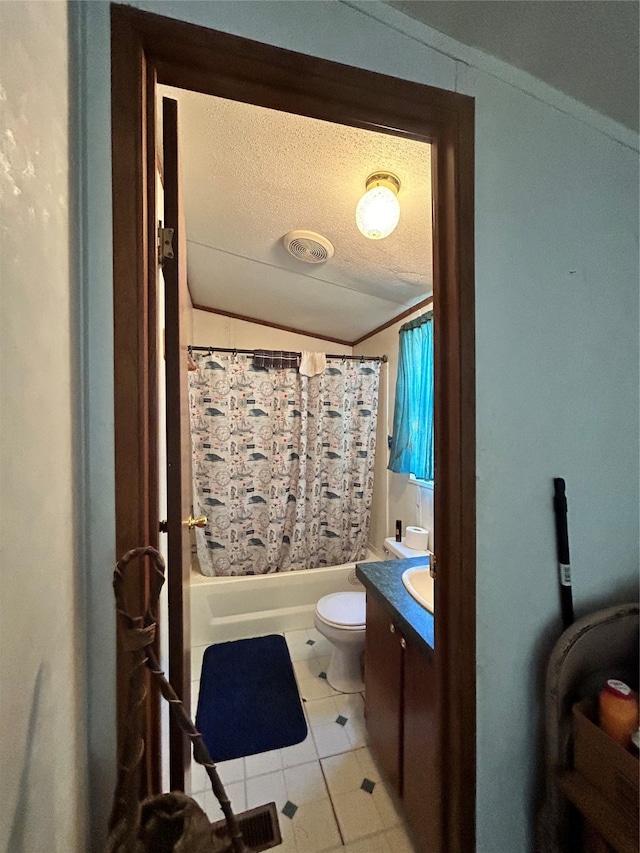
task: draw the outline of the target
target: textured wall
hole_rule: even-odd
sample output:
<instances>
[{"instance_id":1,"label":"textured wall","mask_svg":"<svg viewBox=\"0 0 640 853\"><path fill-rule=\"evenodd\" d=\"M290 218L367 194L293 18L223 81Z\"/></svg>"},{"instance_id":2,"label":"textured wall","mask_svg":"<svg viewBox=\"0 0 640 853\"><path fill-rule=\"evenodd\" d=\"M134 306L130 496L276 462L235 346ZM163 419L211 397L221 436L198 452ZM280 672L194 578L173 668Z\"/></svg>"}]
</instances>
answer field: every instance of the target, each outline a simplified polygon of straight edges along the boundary
<instances>
[{"instance_id":1,"label":"textured wall","mask_svg":"<svg viewBox=\"0 0 640 853\"><path fill-rule=\"evenodd\" d=\"M547 658L561 631L552 500L552 478L566 478L575 612L578 617L614 603L638 600L638 446L638 155L594 130L483 73L463 71L458 81L477 101L476 224L477 318L477 569L478 765L480 826L487 852L489 838L497 839L496 851L509 850L511 826L516 822L519 832L529 829L540 767L535 754L542 744L544 675ZM513 818L504 820L505 802L514 805Z\"/></svg>"},{"instance_id":2,"label":"textured wall","mask_svg":"<svg viewBox=\"0 0 640 853\"><path fill-rule=\"evenodd\" d=\"M72 304L74 297L69 255L69 174L67 9L65 3L4 3L0 5L2 158L0 197L2 207L1 292L1 485L0 700L2 709L0 759L0 850L69 852L83 849L84 800L83 705L80 687L79 606L79 570L75 544L73 482L77 344L73 346Z\"/></svg>"},{"instance_id":3,"label":"textured wall","mask_svg":"<svg viewBox=\"0 0 640 853\"><path fill-rule=\"evenodd\" d=\"M552 476L567 477L577 612L583 612L638 595L638 365L638 152L617 140L627 138L606 121L573 106L571 100L496 61L484 72L481 57L379 3L153 2L135 3L142 8L314 55L476 96L477 120L477 245L478 643L478 850L482 853L512 853L529 849L532 832L534 783L539 746L541 674L550 644L560 631L550 486ZM88 3L86 82L91 92L88 155L96 168L90 173L95 189L87 206L89 287L97 300L110 291L109 263L99 264L110 228L108 4ZM92 558L92 623L101 639L110 636L101 603L109 592L101 561ZM111 363L92 360L92 387L103 398L111 392ZM94 415L90 435L101 446L96 468L109 460L110 429ZM90 721L94 746L107 752L111 742L102 729L104 712L97 708ZM106 341L109 312L99 305L90 314L98 338ZM92 504L98 523L108 516L111 494L103 488ZM96 674L105 670L97 645L91 656ZM105 524L95 524L96 536L104 535Z\"/></svg>"}]
</instances>

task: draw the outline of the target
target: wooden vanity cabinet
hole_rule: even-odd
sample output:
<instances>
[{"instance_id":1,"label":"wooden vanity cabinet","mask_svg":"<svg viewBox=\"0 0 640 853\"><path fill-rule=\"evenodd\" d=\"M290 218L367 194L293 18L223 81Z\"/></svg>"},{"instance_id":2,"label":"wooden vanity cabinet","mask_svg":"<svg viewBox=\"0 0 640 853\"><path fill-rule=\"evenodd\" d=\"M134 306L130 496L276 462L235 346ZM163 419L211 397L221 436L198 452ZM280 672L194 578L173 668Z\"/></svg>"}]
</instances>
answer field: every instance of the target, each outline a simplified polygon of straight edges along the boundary
<instances>
[{"instance_id":1,"label":"wooden vanity cabinet","mask_svg":"<svg viewBox=\"0 0 640 853\"><path fill-rule=\"evenodd\" d=\"M433 650L424 644L406 639L389 614L376 600L367 594L365 670L365 715L372 748L383 770L400 798L407 823L412 829L421 853L441 853L442 848L438 702L434 665Z\"/></svg>"},{"instance_id":2,"label":"wooden vanity cabinet","mask_svg":"<svg viewBox=\"0 0 640 853\"><path fill-rule=\"evenodd\" d=\"M385 610L367 594L366 615L365 677L365 705L366 725L375 754L388 779L398 795L402 793L402 704L403 650L401 646L402 636Z\"/></svg>"},{"instance_id":3,"label":"wooden vanity cabinet","mask_svg":"<svg viewBox=\"0 0 640 853\"><path fill-rule=\"evenodd\" d=\"M427 853L439 853L442 849L440 765L439 737L440 733L438 702L433 650L407 641L404 658L403 713L403 782L402 799L406 817L414 832L421 849Z\"/></svg>"}]
</instances>

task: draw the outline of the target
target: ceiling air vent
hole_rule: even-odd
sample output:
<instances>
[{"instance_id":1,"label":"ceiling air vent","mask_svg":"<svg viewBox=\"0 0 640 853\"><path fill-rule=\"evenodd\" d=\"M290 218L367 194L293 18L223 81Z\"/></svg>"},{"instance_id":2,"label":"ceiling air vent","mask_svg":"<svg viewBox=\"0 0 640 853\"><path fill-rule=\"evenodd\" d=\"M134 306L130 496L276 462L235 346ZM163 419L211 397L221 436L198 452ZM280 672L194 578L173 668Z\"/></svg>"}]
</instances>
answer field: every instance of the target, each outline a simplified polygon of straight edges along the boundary
<instances>
[{"instance_id":1,"label":"ceiling air vent","mask_svg":"<svg viewBox=\"0 0 640 853\"><path fill-rule=\"evenodd\" d=\"M313 232L302 230L297 230L287 233L283 238L283 242L285 247L289 253L299 260L308 263L316 264L324 262L332 257L334 253L334 248L330 241L321 235Z\"/></svg>"}]
</instances>

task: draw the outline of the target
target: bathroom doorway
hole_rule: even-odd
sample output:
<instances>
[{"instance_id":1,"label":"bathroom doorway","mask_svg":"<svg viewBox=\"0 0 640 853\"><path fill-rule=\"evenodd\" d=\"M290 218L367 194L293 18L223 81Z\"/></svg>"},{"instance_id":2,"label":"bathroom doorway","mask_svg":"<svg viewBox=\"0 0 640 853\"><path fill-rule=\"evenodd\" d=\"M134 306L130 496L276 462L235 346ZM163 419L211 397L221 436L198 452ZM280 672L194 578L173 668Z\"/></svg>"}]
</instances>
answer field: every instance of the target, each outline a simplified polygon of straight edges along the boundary
<instances>
[{"instance_id":1,"label":"bathroom doorway","mask_svg":"<svg viewBox=\"0 0 640 853\"><path fill-rule=\"evenodd\" d=\"M440 695L447 698L441 712L443 723L442 748L449 756L447 777L441 780L446 808L445 833L450 851L470 849L474 834L474 799L467 794L475 785L475 480L473 292L473 103L469 98L302 55L115 5L112 9L113 141L116 425L116 517L118 554L143 541L153 545L158 543L157 496L158 492L155 315L156 224L155 197L155 85L161 83L357 127L371 128L433 144L434 289L436 388L436 536L441 570L436 638ZM157 709L150 705L147 743L157 743ZM149 788L158 785L158 765L149 749ZM133 599L142 600L144 589L130 590ZM121 684L118 712L122 714L124 690Z\"/></svg>"}]
</instances>

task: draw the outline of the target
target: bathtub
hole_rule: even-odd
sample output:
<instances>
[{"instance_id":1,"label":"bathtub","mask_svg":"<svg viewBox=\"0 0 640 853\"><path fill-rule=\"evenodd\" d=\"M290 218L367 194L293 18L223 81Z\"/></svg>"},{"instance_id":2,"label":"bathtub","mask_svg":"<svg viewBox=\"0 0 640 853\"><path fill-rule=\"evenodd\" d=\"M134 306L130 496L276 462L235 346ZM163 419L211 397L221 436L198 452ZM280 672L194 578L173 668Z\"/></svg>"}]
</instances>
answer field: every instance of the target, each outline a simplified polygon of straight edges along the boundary
<instances>
[{"instance_id":1,"label":"bathtub","mask_svg":"<svg viewBox=\"0 0 640 853\"><path fill-rule=\"evenodd\" d=\"M222 577L207 577L196 571L192 571L190 588L191 596L191 643L192 647L286 631L312 627L316 602L323 596L333 592L360 590L364 589L355 575L355 562L336 566L258 576ZM370 549L364 562L384 559Z\"/></svg>"}]
</instances>

